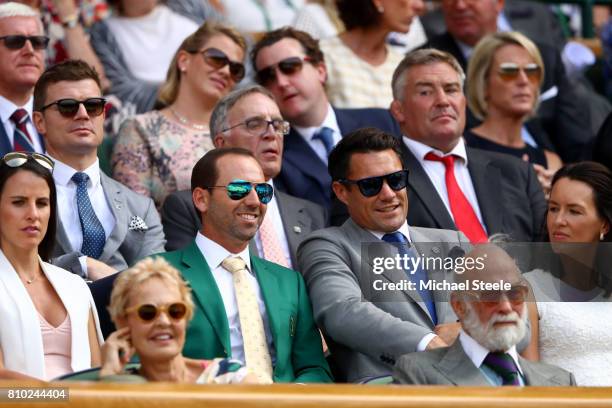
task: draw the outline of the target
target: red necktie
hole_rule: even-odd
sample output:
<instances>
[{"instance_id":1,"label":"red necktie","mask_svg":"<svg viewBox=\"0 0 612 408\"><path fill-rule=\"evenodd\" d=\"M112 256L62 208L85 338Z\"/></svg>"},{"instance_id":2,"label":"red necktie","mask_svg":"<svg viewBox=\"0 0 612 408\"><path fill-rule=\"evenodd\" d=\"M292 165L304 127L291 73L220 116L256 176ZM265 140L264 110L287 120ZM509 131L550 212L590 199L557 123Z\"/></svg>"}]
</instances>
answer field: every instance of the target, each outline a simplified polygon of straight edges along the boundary
<instances>
[{"instance_id":1,"label":"red necktie","mask_svg":"<svg viewBox=\"0 0 612 408\"><path fill-rule=\"evenodd\" d=\"M471 242L487 242L487 236L473 208L462 191L456 179L454 171L454 156L450 155L442 157L438 156L430 151L425 157L426 160L442 162L445 167L445 179L448 197L453 217L456 225L460 231L464 232Z\"/></svg>"},{"instance_id":2,"label":"red necktie","mask_svg":"<svg viewBox=\"0 0 612 408\"><path fill-rule=\"evenodd\" d=\"M28 118L28 114L26 110L21 108L16 110L11 116L10 119L15 125L13 148L14 151L19 151L34 152L35 150L33 146L32 140L27 130L26 124Z\"/></svg>"}]
</instances>

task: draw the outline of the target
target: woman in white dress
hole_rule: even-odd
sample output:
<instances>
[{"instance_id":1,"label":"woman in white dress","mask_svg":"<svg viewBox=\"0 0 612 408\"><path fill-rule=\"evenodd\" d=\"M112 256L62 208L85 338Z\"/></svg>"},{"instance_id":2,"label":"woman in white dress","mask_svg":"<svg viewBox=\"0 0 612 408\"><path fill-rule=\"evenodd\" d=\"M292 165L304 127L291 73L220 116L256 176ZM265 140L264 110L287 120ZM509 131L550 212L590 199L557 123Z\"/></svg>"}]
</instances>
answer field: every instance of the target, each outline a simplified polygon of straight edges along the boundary
<instances>
[{"instance_id":1,"label":"woman in white dress","mask_svg":"<svg viewBox=\"0 0 612 408\"><path fill-rule=\"evenodd\" d=\"M48 380L74 371L86 369L99 364L102 336L98 326L96 309L90 292L85 282L79 277L67 271L47 263L55 242L57 202L54 183L51 173L53 162L46 156L34 153L11 152L0 159L0 378L21 378L25 376Z\"/></svg>"},{"instance_id":2,"label":"woman in white dress","mask_svg":"<svg viewBox=\"0 0 612 408\"><path fill-rule=\"evenodd\" d=\"M581 162L563 167L554 175L546 220L547 233L554 260L546 270L538 269L524 275L530 283L537 303L531 303L530 314L532 333L532 345L526 352L526 357L556 365L573 372L579 385L586 386L612 386L612 319L612 304L610 294L610 260L604 253L610 251L612 216L612 173L602 165L592 162Z\"/></svg>"}]
</instances>

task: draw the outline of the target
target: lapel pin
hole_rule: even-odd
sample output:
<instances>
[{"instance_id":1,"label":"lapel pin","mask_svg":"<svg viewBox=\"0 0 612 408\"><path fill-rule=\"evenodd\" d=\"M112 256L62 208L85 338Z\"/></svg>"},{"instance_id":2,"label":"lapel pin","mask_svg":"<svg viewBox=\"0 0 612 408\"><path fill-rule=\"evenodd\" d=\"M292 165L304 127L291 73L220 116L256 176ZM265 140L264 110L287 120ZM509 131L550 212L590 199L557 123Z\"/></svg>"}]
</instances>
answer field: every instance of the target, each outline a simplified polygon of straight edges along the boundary
<instances>
[{"instance_id":1,"label":"lapel pin","mask_svg":"<svg viewBox=\"0 0 612 408\"><path fill-rule=\"evenodd\" d=\"M301 227L299 226L294 226L293 229L294 232L298 234L302 232Z\"/></svg>"}]
</instances>

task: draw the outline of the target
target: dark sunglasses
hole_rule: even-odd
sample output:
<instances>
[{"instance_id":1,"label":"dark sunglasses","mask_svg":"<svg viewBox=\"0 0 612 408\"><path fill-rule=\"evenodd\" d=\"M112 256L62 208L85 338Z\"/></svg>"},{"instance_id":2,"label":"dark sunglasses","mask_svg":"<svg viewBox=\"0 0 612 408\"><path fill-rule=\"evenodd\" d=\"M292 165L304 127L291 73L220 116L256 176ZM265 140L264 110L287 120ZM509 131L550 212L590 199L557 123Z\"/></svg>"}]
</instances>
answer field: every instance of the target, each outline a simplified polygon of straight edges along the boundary
<instances>
[{"instance_id":1,"label":"dark sunglasses","mask_svg":"<svg viewBox=\"0 0 612 408\"><path fill-rule=\"evenodd\" d=\"M510 81L516 79L519 75L522 70L526 76L530 81L535 82L539 82L541 78L542 71L541 67L534 63L527 64L522 67L515 63L505 62L507 63L501 63L498 70L498 73L501 78L506 81Z\"/></svg>"},{"instance_id":2,"label":"dark sunglasses","mask_svg":"<svg viewBox=\"0 0 612 408\"><path fill-rule=\"evenodd\" d=\"M46 109L56 104L59 112L62 116L71 118L75 116L78 111L81 104L83 104L89 116L94 117L101 115L104 111L107 99L99 97L95 97L79 101L71 98L63 99L58 100L44 106L40 110L41 113Z\"/></svg>"},{"instance_id":3,"label":"dark sunglasses","mask_svg":"<svg viewBox=\"0 0 612 408\"><path fill-rule=\"evenodd\" d=\"M483 290L475 292L468 292L467 295L480 302L493 303L499 303L505 295L509 302L517 304L525 301L529 291L526 285L514 285L508 290L503 291L501 290Z\"/></svg>"},{"instance_id":4,"label":"dark sunglasses","mask_svg":"<svg viewBox=\"0 0 612 408\"><path fill-rule=\"evenodd\" d=\"M274 131L278 135L285 135L289 133L290 127L289 122L279 119L275 119L269 120L259 117L254 118L250 118L242 122L235 125L222 130L224 132L235 128L241 126L245 126L246 130L251 134L255 136L264 136L266 133L270 125L271 125Z\"/></svg>"},{"instance_id":5,"label":"dark sunglasses","mask_svg":"<svg viewBox=\"0 0 612 408\"><path fill-rule=\"evenodd\" d=\"M220 69L228 65L231 78L235 83L240 82L244 78L245 74L245 69L244 65L240 62L231 61L224 52L218 49L214 48L209 48L201 52L206 63L210 65L216 69Z\"/></svg>"},{"instance_id":6,"label":"dark sunglasses","mask_svg":"<svg viewBox=\"0 0 612 408\"><path fill-rule=\"evenodd\" d=\"M152 304L143 304L126 309L126 313L131 313L135 311L137 312L137 316L144 322L150 322L156 319L160 315L158 314L165 312L173 321L178 321L184 318L187 312L187 307L185 303L179 302L158 306Z\"/></svg>"},{"instance_id":7,"label":"dark sunglasses","mask_svg":"<svg viewBox=\"0 0 612 408\"><path fill-rule=\"evenodd\" d=\"M25 45L26 41L30 41L33 48L37 50L43 50L47 47L50 40L49 37L43 36L35 36L13 35L9 35L5 36L1 36L0 39L4 41L6 48L13 50L17 50L23 48Z\"/></svg>"},{"instance_id":8,"label":"dark sunglasses","mask_svg":"<svg viewBox=\"0 0 612 408\"><path fill-rule=\"evenodd\" d=\"M311 62L312 58L305 56L307 57L292 57L282 60L277 64L269 66L260 70L256 74L256 82L262 85L266 86L272 83L276 80L276 68L285 75L292 75L302 70L304 62Z\"/></svg>"},{"instance_id":9,"label":"dark sunglasses","mask_svg":"<svg viewBox=\"0 0 612 408\"><path fill-rule=\"evenodd\" d=\"M205 188L226 188L229 197L233 200L238 200L242 199L248 195L252 189L254 187L261 204L268 204L271 200L273 196L273 187L266 183L259 183L255 184L247 181L237 179L232 181L226 186L211 186Z\"/></svg>"},{"instance_id":10,"label":"dark sunglasses","mask_svg":"<svg viewBox=\"0 0 612 408\"><path fill-rule=\"evenodd\" d=\"M357 184L362 195L366 197L371 197L379 194L382 188L384 179L392 190L397 191L404 189L407 185L408 173L408 169L403 170L380 176L366 178L358 180L340 179L339 182L343 184Z\"/></svg>"},{"instance_id":11,"label":"dark sunglasses","mask_svg":"<svg viewBox=\"0 0 612 408\"><path fill-rule=\"evenodd\" d=\"M27 161L31 159L39 165L48 170L52 171L54 167L54 162L48 157L42 154L36 153L10 152L5 155L2 160L8 167L15 168L24 165Z\"/></svg>"}]
</instances>

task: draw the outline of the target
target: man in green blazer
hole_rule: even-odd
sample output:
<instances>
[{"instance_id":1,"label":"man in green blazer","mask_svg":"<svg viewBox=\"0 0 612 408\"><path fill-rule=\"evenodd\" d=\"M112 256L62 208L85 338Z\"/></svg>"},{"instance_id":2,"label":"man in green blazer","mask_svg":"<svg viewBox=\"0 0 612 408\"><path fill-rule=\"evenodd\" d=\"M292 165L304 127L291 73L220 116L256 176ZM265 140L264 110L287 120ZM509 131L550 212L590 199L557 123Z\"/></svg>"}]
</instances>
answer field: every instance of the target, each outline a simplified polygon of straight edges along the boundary
<instances>
[{"instance_id":1,"label":"man in green blazer","mask_svg":"<svg viewBox=\"0 0 612 408\"><path fill-rule=\"evenodd\" d=\"M194 204L201 216L203 226L194 241L184 249L159 255L167 260L179 270L192 288L196 309L187 330L184 355L191 358L208 359L219 357L237 358L249 367L249 354L245 351L248 339L243 337L232 273L223 267L223 260L229 257L240 257L246 265L248 279L257 299L272 368L272 381L277 382L332 382L332 376L323 354L320 335L314 323L311 307L304 281L299 273L250 254L248 245L262 222L273 189L266 182L261 168L250 151L239 148L220 148L209 152L195 164L192 175L192 193Z\"/></svg>"}]
</instances>

